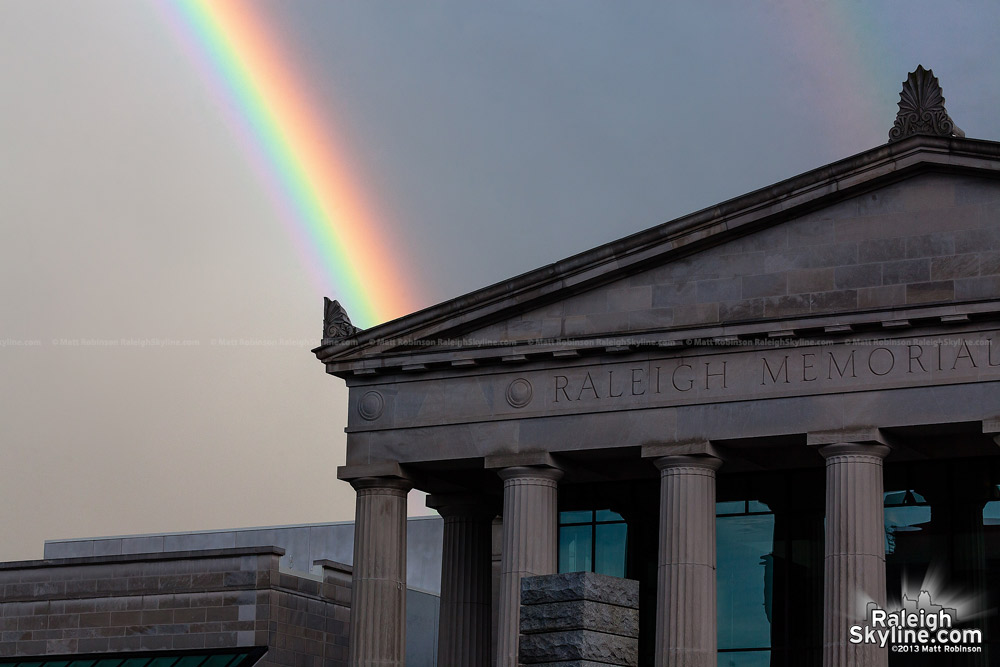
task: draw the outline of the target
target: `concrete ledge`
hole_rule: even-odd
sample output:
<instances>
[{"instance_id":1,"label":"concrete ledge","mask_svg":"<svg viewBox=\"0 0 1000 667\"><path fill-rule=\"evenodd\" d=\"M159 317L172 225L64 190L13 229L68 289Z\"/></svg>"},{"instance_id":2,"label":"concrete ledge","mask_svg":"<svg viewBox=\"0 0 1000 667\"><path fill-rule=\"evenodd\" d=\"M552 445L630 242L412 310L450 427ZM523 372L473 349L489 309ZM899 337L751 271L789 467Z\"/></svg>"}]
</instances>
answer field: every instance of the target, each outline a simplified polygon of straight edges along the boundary
<instances>
[{"instance_id":1,"label":"concrete ledge","mask_svg":"<svg viewBox=\"0 0 1000 667\"><path fill-rule=\"evenodd\" d=\"M203 550L192 550L116 555L111 555L18 561L0 562L0 570L26 569L65 566L106 564L191 559L208 559L213 558L271 554L281 556L285 554L285 548L271 546L258 546Z\"/></svg>"}]
</instances>

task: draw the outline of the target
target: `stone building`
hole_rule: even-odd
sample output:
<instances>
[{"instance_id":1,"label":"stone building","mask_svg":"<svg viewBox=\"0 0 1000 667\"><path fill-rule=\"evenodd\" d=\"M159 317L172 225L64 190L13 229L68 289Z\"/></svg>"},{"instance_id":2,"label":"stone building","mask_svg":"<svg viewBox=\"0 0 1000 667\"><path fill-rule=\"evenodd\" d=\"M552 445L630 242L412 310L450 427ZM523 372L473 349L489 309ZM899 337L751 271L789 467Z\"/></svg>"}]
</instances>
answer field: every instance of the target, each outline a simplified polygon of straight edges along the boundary
<instances>
[{"instance_id":1,"label":"stone building","mask_svg":"<svg viewBox=\"0 0 1000 667\"><path fill-rule=\"evenodd\" d=\"M334 523L47 541L42 560L0 563L0 665L71 667L250 667L259 660L264 667L343 667L348 661L353 523ZM408 520L407 659L411 667L435 667L436 650L442 521L437 517L415 517Z\"/></svg>"},{"instance_id":2,"label":"stone building","mask_svg":"<svg viewBox=\"0 0 1000 667\"><path fill-rule=\"evenodd\" d=\"M638 581L638 653L619 664L749 666L987 664L1000 658L996 594L1000 588L1000 462L996 441L1000 420L1000 143L965 138L948 116L935 77L920 67L905 82L898 116L885 145L388 323L359 332L336 302L329 302L319 360L350 388L347 461L337 474L357 489L351 637L351 665L402 665L407 490L419 487L444 517L439 665L514 667L519 664L521 577L586 569ZM902 608L919 597L949 610L956 626L981 632L947 644L970 652L919 656L853 640L852 628L871 629L876 614ZM491 521L503 519L499 586L491 589Z\"/></svg>"}]
</instances>

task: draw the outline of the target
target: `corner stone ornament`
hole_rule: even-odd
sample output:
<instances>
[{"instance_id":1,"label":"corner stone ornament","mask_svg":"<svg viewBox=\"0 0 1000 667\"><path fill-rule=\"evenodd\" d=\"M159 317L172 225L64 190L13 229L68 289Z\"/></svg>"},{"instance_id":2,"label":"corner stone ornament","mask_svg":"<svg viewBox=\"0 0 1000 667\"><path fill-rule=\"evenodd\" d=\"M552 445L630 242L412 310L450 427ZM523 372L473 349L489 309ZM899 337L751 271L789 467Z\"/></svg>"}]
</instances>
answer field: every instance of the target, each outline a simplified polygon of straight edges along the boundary
<instances>
[{"instance_id":1,"label":"corner stone ornament","mask_svg":"<svg viewBox=\"0 0 1000 667\"><path fill-rule=\"evenodd\" d=\"M324 315L323 338L324 343L329 342L335 342L352 336L362 331L362 330L352 324L346 311L337 300L331 300L324 296Z\"/></svg>"},{"instance_id":2,"label":"corner stone ornament","mask_svg":"<svg viewBox=\"0 0 1000 667\"><path fill-rule=\"evenodd\" d=\"M518 378L511 382L506 391L506 400L513 408L523 408L529 404L533 395L533 388L529 381L523 378Z\"/></svg>"},{"instance_id":3,"label":"corner stone ornament","mask_svg":"<svg viewBox=\"0 0 1000 667\"><path fill-rule=\"evenodd\" d=\"M360 400L358 406L358 411L361 417L368 421L373 421L379 418L383 411L385 402L381 394L376 391L368 391Z\"/></svg>"},{"instance_id":4,"label":"corner stone ornament","mask_svg":"<svg viewBox=\"0 0 1000 667\"><path fill-rule=\"evenodd\" d=\"M926 70L919 64L915 71L909 74L900 93L899 110L893 126L889 132L889 144L917 134L924 134L949 137L953 136L964 137L965 133L957 127L949 116L944 106L945 101L941 87L932 70Z\"/></svg>"}]
</instances>

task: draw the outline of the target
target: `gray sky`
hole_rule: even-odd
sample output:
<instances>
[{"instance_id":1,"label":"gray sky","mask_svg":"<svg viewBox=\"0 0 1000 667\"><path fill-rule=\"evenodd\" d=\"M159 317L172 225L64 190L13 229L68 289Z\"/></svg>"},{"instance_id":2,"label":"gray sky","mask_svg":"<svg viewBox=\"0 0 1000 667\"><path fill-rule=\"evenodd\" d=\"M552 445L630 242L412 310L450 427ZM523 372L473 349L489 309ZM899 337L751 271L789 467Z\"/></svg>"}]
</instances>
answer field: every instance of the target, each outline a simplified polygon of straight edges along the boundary
<instances>
[{"instance_id":1,"label":"gray sky","mask_svg":"<svg viewBox=\"0 0 1000 667\"><path fill-rule=\"evenodd\" d=\"M321 334L322 299L214 90L150 0L0 0L0 560L40 558L44 539L352 519L353 493L334 473L343 459L346 391L309 353ZM1000 5L993 2L859 2L595 2L579 0L489 3L243 0L264 17L319 113L335 119L350 170L382 214L424 307L886 142L905 74L921 63L940 77L951 116L971 137L1000 140Z\"/></svg>"}]
</instances>

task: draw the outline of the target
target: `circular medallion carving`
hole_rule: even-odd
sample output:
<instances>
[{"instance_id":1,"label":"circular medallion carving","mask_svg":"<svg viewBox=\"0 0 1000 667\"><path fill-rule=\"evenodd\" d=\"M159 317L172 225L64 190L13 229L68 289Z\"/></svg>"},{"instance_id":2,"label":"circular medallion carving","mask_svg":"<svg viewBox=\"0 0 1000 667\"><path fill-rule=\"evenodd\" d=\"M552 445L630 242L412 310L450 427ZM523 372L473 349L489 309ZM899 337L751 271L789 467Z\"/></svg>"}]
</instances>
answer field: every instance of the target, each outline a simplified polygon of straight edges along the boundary
<instances>
[{"instance_id":1,"label":"circular medallion carving","mask_svg":"<svg viewBox=\"0 0 1000 667\"><path fill-rule=\"evenodd\" d=\"M506 399L511 406L515 408L522 408L529 404L532 398L533 392L532 386L526 379L518 378L511 382L506 391Z\"/></svg>"},{"instance_id":2,"label":"circular medallion carving","mask_svg":"<svg viewBox=\"0 0 1000 667\"><path fill-rule=\"evenodd\" d=\"M369 391L361 397L358 406L359 415L366 420L371 421L376 419L382 414L384 407L384 400L381 394L376 391Z\"/></svg>"}]
</instances>

